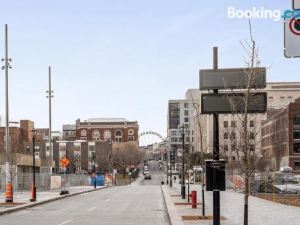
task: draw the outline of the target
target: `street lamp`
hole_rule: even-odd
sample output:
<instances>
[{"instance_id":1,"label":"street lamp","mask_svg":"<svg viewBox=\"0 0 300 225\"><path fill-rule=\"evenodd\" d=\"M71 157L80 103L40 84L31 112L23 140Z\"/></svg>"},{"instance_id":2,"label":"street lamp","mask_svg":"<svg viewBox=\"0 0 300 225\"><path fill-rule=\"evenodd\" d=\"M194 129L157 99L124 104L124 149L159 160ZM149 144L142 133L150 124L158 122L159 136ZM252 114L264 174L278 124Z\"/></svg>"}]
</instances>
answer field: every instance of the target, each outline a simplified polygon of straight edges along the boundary
<instances>
[{"instance_id":1,"label":"street lamp","mask_svg":"<svg viewBox=\"0 0 300 225\"><path fill-rule=\"evenodd\" d=\"M8 27L6 23L5 26L5 58L2 58L1 61L4 62L4 66L2 66L2 70L5 70L5 111L6 121L5 132L5 148L6 152L5 167L6 187L6 202L13 202L13 195L12 180L9 162L10 146L10 142L9 144L10 139L9 134L9 108L8 87L8 70L12 68L13 67L9 64L12 60L8 57Z\"/></svg>"},{"instance_id":2,"label":"street lamp","mask_svg":"<svg viewBox=\"0 0 300 225\"><path fill-rule=\"evenodd\" d=\"M181 126L177 128L179 128L182 140L182 171L181 180L182 178L181 183L181 193L182 199L185 199L186 198L186 194L185 179L185 129L184 125Z\"/></svg>"},{"instance_id":3,"label":"street lamp","mask_svg":"<svg viewBox=\"0 0 300 225\"><path fill-rule=\"evenodd\" d=\"M31 130L30 130L32 137L32 152L33 168L33 175L32 192L32 198L30 200L31 202L35 202L36 200L36 192L35 175L35 147L36 135L37 131L33 129Z\"/></svg>"}]
</instances>

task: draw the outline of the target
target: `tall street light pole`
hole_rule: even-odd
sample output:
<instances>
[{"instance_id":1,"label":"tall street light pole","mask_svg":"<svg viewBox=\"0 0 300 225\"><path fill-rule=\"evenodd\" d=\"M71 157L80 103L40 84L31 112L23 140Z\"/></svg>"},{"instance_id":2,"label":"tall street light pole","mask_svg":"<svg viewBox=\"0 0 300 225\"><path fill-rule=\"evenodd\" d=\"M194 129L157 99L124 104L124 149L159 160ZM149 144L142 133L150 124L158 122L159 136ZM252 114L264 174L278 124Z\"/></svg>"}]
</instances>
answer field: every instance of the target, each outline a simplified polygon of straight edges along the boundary
<instances>
[{"instance_id":1,"label":"tall street light pole","mask_svg":"<svg viewBox=\"0 0 300 225\"><path fill-rule=\"evenodd\" d=\"M34 130L30 130L32 137L32 152L33 168L33 174L32 191L32 198L30 200L31 202L35 202L36 200L36 187L35 170L35 148L36 134L36 130L32 129Z\"/></svg>"},{"instance_id":2,"label":"tall street light pole","mask_svg":"<svg viewBox=\"0 0 300 225\"><path fill-rule=\"evenodd\" d=\"M181 127L179 127L181 133L182 139L182 174L181 191L182 199L185 199L186 198L186 194L185 179L185 129L183 124Z\"/></svg>"},{"instance_id":3,"label":"tall street light pole","mask_svg":"<svg viewBox=\"0 0 300 225\"><path fill-rule=\"evenodd\" d=\"M53 159L52 144L52 103L51 101L54 96L53 95L53 90L51 88L51 69L50 65L48 69L49 83L49 88L47 92L46 90L48 101L49 99L49 127L48 140L49 144L50 158L50 174L52 174L52 163Z\"/></svg>"},{"instance_id":4,"label":"tall street light pole","mask_svg":"<svg viewBox=\"0 0 300 225\"><path fill-rule=\"evenodd\" d=\"M219 161L219 127L218 114L213 114L213 161ZM220 191L215 189L213 191L213 225L220 225ZM218 68L218 48L214 46L213 51L213 69L217 70ZM214 165L213 170L213 180L214 188L217 181L217 167L216 169ZM216 94L218 93L218 89L216 89L212 91L214 92L212 93Z\"/></svg>"},{"instance_id":5,"label":"tall street light pole","mask_svg":"<svg viewBox=\"0 0 300 225\"><path fill-rule=\"evenodd\" d=\"M11 60L8 56L8 27L6 23L5 25L5 56L6 57L1 60L6 64L1 68L6 71L5 72L5 112L6 116L5 131L5 146L6 154L5 167L6 187L6 202L13 202L13 192L11 176L10 171L10 165L9 161L10 147L9 126L9 111L8 90L8 69L12 68L10 64Z\"/></svg>"}]
</instances>

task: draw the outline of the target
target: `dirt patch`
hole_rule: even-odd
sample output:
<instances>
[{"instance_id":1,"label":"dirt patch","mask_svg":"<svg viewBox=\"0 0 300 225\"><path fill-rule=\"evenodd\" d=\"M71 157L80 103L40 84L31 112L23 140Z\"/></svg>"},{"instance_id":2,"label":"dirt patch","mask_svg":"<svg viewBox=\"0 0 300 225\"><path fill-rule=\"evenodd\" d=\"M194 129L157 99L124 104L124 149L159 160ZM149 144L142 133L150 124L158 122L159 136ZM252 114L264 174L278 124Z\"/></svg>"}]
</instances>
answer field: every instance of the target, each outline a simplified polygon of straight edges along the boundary
<instances>
[{"instance_id":1,"label":"dirt patch","mask_svg":"<svg viewBox=\"0 0 300 225\"><path fill-rule=\"evenodd\" d=\"M207 215L209 216L204 216L204 217L200 215L201 216L197 215L186 215L182 216L182 219L185 220L212 220L213 218L213 216ZM222 216L221 215L220 220L226 220L226 218Z\"/></svg>"},{"instance_id":2,"label":"dirt patch","mask_svg":"<svg viewBox=\"0 0 300 225\"><path fill-rule=\"evenodd\" d=\"M181 202L176 202L173 204L178 205L191 205L191 203ZM201 205L201 203L197 203L197 205Z\"/></svg>"},{"instance_id":3,"label":"dirt patch","mask_svg":"<svg viewBox=\"0 0 300 225\"><path fill-rule=\"evenodd\" d=\"M300 207L300 195L282 195L269 193L265 194L263 193L261 194L253 194L252 196L267 200L282 204L286 205L297 206L295 207Z\"/></svg>"},{"instance_id":4,"label":"dirt patch","mask_svg":"<svg viewBox=\"0 0 300 225\"><path fill-rule=\"evenodd\" d=\"M4 202L6 203L0 203L0 207L13 207L25 204L25 203L16 202L8 203Z\"/></svg>"}]
</instances>

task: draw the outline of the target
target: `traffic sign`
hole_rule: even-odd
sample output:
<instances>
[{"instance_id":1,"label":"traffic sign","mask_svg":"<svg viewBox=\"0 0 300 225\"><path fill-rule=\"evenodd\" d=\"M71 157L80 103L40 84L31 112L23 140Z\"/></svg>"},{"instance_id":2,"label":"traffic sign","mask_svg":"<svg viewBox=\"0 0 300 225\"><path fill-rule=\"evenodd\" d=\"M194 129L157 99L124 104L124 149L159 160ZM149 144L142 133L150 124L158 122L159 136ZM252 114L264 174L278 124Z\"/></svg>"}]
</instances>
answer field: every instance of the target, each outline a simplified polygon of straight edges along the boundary
<instances>
[{"instance_id":1,"label":"traffic sign","mask_svg":"<svg viewBox=\"0 0 300 225\"><path fill-rule=\"evenodd\" d=\"M60 162L61 167L64 167L65 168L69 165L70 161L65 157L61 159Z\"/></svg>"},{"instance_id":2,"label":"traffic sign","mask_svg":"<svg viewBox=\"0 0 300 225\"><path fill-rule=\"evenodd\" d=\"M300 57L300 15L296 14L294 16L290 18L290 17L285 18L284 23L284 53L285 57L289 58L296 57Z\"/></svg>"},{"instance_id":3,"label":"traffic sign","mask_svg":"<svg viewBox=\"0 0 300 225\"><path fill-rule=\"evenodd\" d=\"M229 92L231 93L209 94L201 94L201 114L224 114L239 113L243 113L245 109L245 97L244 93L235 93ZM264 92L257 92L253 93L249 96L248 113L265 113L267 106L267 94Z\"/></svg>"},{"instance_id":4,"label":"traffic sign","mask_svg":"<svg viewBox=\"0 0 300 225\"><path fill-rule=\"evenodd\" d=\"M226 89L243 89L247 88L247 76L245 76L251 72L248 68L229 68L227 69L221 69L213 70L215 69L205 70L200 70L200 90ZM250 87L255 89L262 88L266 87L266 67L256 67L253 71L253 79Z\"/></svg>"},{"instance_id":5,"label":"traffic sign","mask_svg":"<svg viewBox=\"0 0 300 225\"><path fill-rule=\"evenodd\" d=\"M299 10L300 8L300 0L293 0L293 6L292 6L294 10Z\"/></svg>"}]
</instances>

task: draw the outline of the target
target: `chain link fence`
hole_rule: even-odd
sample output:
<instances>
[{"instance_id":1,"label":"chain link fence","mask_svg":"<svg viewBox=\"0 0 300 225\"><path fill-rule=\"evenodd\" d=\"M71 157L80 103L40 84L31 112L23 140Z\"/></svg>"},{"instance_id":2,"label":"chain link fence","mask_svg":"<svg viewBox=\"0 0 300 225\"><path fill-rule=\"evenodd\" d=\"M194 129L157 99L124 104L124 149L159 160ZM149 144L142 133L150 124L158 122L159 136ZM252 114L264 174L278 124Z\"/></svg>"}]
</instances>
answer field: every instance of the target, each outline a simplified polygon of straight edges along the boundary
<instances>
[{"instance_id":1,"label":"chain link fence","mask_svg":"<svg viewBox=\"0 0 300 225\"><path fill-rule=\"evenodd\" d=\"M53 176L61 176L61 184L67 186L89 186L91 182L90 181L90 176L86 174L73 174L59 175L53 174ZM19 174L13 177L13 187L14 191L27 191L31 189L33 180L33 174L31 173L19 173ZM36 173L36 177L35 175L36 181L36 186L38 190L50 190L51 175L47 173ZM5 178L6 178L4 173L1 173L0 176L0 189L2 192L5 191Z\"/></svg>"}]
</instances>

